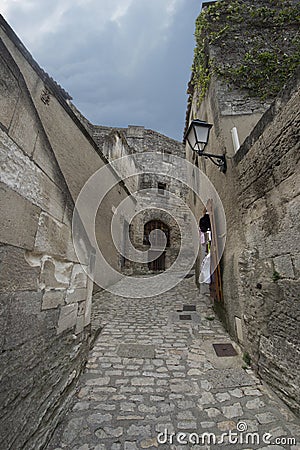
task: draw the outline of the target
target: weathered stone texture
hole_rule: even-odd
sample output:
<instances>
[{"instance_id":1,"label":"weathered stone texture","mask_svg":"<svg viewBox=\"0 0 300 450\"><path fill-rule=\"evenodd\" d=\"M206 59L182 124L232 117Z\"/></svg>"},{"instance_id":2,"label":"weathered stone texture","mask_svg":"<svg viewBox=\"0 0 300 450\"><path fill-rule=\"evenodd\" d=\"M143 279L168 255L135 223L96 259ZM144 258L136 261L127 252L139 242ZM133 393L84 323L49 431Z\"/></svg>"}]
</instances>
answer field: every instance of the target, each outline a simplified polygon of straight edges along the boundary
<instances>
[{"instance_id":1,"label":"weathered stone texture","mask_svg":"<svg viewBox=\"0 0 300 450\"><path fill-rule=\"evenodd\" d=\"M75 290L73 289L69 289L67 290L66 301L67 304L80 302L86 299L87 293L86 288L79 288Z\"/></svg>"},{"instance_id":2,"label":"weathered stone texture","mask_svg":"<svg viewBox=\"0 0 300 450\"><path fill-rule=\"evenodd\" d=\"M179 179L186 180L186 169L181 159L183 148L182 144L153 131L136 129L130 126L127 130L127 140L133 145L136 152L136 160L143 172L139 179L139 190L137 196L136 215L131 224L131 236L133 245L139 250L145 252L150 247L144 243L144 225L151 220L159 220L169 227L170 233L170 242L165 251L165 265L166 269L170 268L176 260L180 249L183 249L183 239L185 238L184 244L187 257L193 257L194 251L191 238L192 234L192 229L189 211L186 205L188 189ZM149 271L148 264L137 263L132 265L134 271L144 273ZM158 183L165 183L165 189L163 193L158 190Z\"/></svg>"},{"instance_id":3,"label":"weathered stone texture","mask_svg":"<svg viewBox=\"0 0 300 450\"><path fill-rule=\"evenodd\" d=\"M37 290L40 270L29 266L26 260L24 249L18 247L3 245L0 244L0 292L9 292L9 293L20 290L33 291Z\"/></svg>"},{"instance_id":4,"label":"weathered stone texture","mask_svg":"<svg viewBox=\"0 0 300 450\"><path fill-rule=\"evenodd\" d=\"M55 289L65 289L69 286L70 278L72 270L72 264L69 262L62 262L46 256L45 258L42 258L40 266L41 268L39 281L40 285L40 289L48 290Z\"/></svg>"},{"instance_id":5,"label":"weathered stone texture","mask_svg":"<svg viewBox=\"0 0 300 450\"><path fill-rule=\"evenodd\" d=\"M124 134L125 133L113 129L109 135L108 135L103 144L100 148L101 148L104 154L113 165L114 168L118 173L120 177L124 182L130 192L135 192L138 188L139 176L140 168L135 161L133 148L129 146ZM119 158L124 158L120 161L118 161Z\"/></svg>"},{"instance_id":6,"label":"weathered stone texture","mask_svg":"<svg viewBox=\"0 0 300 450\"><path fill-rule=\"evenodd\" d=\"M300 409L298 364L300 351L299 300L300 279L297 263L300 254L299 231L300 198L299 145L299 76L295 77L261 119L234 157L233 165L229 162L228 171L225 178L209 167L208 172L220 194L226 213L228 237L222 263L224 295L223 314L232 333L236 335L235 316L241 319L244 339L243 346L251 356L253 366L265 380L269 382L292 409L299 413ZM218 141L213 134L216 145Z\"/></svg>"},{"instance_id":7,"label":"weathered stone texture","mask_svg":"<svg viewBox=\"0 0 300 450\"><path fill-rule=\"evenodd\" d=\"M158 152L174 154L178 156L184 157L184 148L182 144L153 130L145 129L141 126L130 126L127 128L113 128L93 125L93 136L101 149L107 138L111 133L114 130L122 132L125 137L128 144L136 153L141 153L154 150Z\"/></svg>"},{"instance_id":8,"label":"weathered stone texture","mask_svg":"<svg viewBox=\"0 0 300 450\"><path fill-rule=\"evenodd\" d=\"M8 187L3 183L0 182L0 208L1 212L0 219L0 226L2 235L1 240L4 243L9 243L18 247L30 250L33 248L38 225L39 215L41 210L23 197ZM20 221L20 217L22 217L22 221Z\"/></svg>"},{"instance_id":9,"label":"weathered stone texture","mask_svg":"<svg viewBox=\"0 0 300 450\"><path fill-rule=\"evenodd\" d=\"M78 270L72 271L75 259L71 236L70 222L64 223L66 205L69 203L63 182L58 187L10 139L8 135L1 130L1 197L0 278L1 330L1 407L0 444L1 448L40 448L60 415L70 395L73 391L88 349L89 335L88 329L89 321L84 322L84 309L81 316L77 316L77 303L69 306L74 312L67 317L63 317L66 292L70 285L72 272L72 286L76 293L77 285L83 282ZM44 168L48 168L52 177L57 171L49 170L56 166L51 161L44 164ZM74 341L71 334L76 331L79 341ZM80 327L76 324L80 321L84 324ZM44 152L45 157L50 154Z\"/></svg>"},{"instance_id":10,"label":"weathered stone texture","mask_svg":"<svg viewBox=\"0 0 300 450\"><path fill-rule=\"evenodd\" d=\"M300 192L300 172L299 168L300 152L299 125L300 83L298 70L272 104L262 101L258 96L250 97L233 85L232 89L216 73L212 75L209 88L200 106L197 92L191 92L192 98L187 111L188 121L193 117L203 118L213 125L206 152L226 155L228 167L227 174L220 174L210 162L199 158L199 164L213 183L219 193L225 210L227 225L226 248L221 262L223 295L224 301L215 305L232 333L237 338L236 317L243 336L242 342L245 352L250 354L253 366L265 380L270 383L285 402L299 414L300 408L298 364L300 349L299 302L299 266L300 244L299 236ZM221 38L208 44L207 52L223 65L229 62L224 60ZM296 37L295 24L291 24L275 37L281 40L281 45L286 46ZM235 126L242 146L234 153L230 130ZM239 57L241 49L232 42L229 58ZM233 41L246 31L236 22L237 34L231 32L229 38ZM194 209L198 215L203 205L197 204ZM187 157L192 161L191 152L187 148ZM265 40L266 48L274 43Z\"/></svg>"},{"instance_id":11,"label":"weathered stone texture","mask_svg":"<svg viewBox=\"0 0 300 450\"><path fill-rule=\"evenodd\" d=\"M36 117L32 114L31 105L29 100L25 92L23 91L20 96L16 110L9 128L11 137L22 150L29 155L32 155L38 135L38 129L39 127L36 121Z\"/></svg>"},{"instance_id":12,"label":"weathered stone texture","mask_svg":"<svg viewBox=\"0 0 300 450\"><path fill-rule=\"evenodd\" d=\"M126 129L115 129L94 125L93 130L93 135L98 145L111 163L123 156L128 156L126 163L122 162L115 167L121 178L126 178L125 183L130 191L134 193L136 202L135 209L136 214L130 225L130 239L133 246L136 250L146 252L150 247L143 242L144 234L144 225L151 220L161 221L170 228L170 246L166 248L165 254L166 260L166 268L171 267L179 254L179 250L182 245L182 237L186 238L185 245L189 239L186 256L193 257L194 252L191 240L192 230L189 210L185 204L188 192L188 188L179 179L186 180L187 176L185 167L181 159L184 155L184 147L181 143L158 133L140 126L130 126ZM138 262L129 250L129 257L133 262L127 260L124 268L130 272L149 273L148 263ZM105 228L108 222L99 216L99 229ZM163 194L158 191L158 182L164 183L166 188ZM103 249L107 261L111 258L110 253ZM135 177L127 178L138 171L139 175ZM177 222L172 217L176 217Z\"/></svg>"},{"instance_id":13,"label":"weathered stone texture","mask_svg":"<svg viewBox=\"0 0 300 450\"><path fill-rule=\"evenodd\" d=\"M60 258L65 258L72 261L77 261L77 258L73 248L72 237L70 226L57 220L50 215L43 212L40 216L35 242L34 251L37 253L42 252Z\"/></svg>"},{"instance_id":14,"label":"weathered stone texture","mask_svg":"<svg viewBox=\"0 0 300 450\"><path fill-rule=\"evenodd\" d=\"M42 310L57 308L59 306L64 304L65 294L66 296L66 291L64 290L52 290L44 293L42 300Z\"/></svg>"},{"instance_id":15,"label":"weathered stone texture","mask_svg":"<svg viewBox=\"0 0 300 450\"><path fill-rule=\"evenodd\" d=\"M91 302L93 283L85 273L91 257L91 245L85 233L77 234L80 250L84 258L85 267L81 266L75 253L72 240L72 217L76 198L86 180L99 168L107 162L91 137L71 109L66 100L70 97L35 62L0 15L0 210L0 362L1 366L0 413L0 448L37 450L43 447L67 405L87 357L90 341ZM117 183L102 211L102 220L106 222L111 216L111 205L117 206L129 194L125 186L119 183L118 175L111 169L111 185ZM108 243L110 260L117 270L119 266L118 254L112 243L110 228L106 225L102 238ZM46 88L49 95L49 105L41 100Z\"/></svg>"},{"instance_id":16,"label":"weathered stone texture","mask_svg":"<svg viewBox=\"0 0 300 450\"><path fill-rule=\"evenodd\" d=\"M299 412L299 384L298 365L300 349L299 302L299 292L300 282L293 263L300 253L299 240L299 224L300 202L299 187L300 183L299 168L299 90L295 89L289 100L283 105L270 123L266 124L265 129L256 139L249 150L237 165L239 176L239 197L241 201L241 215L246 226L245 234L247 248L256 248L257 252L248 261L244 267L246 271L243 276L246 301L243 306L244 314L247 318L247 345L260 374L271 384L292 408ZM250 138L255 139L255 130ZM261 289L257 288L259 282Z\"/></svg>"},{"instance_id":17,"label":"weathered stone texture","mask_svg":"<svg viewBox=\"0 0 300 450\"><path fill-rule=\"evenodd\" d=\"M75 326L77 318L78 307L77 303L73 304L72 304L64 306L60 309L60 314L58 324L57 333L59 334L63 331L67 329L73 328Z\"/></svg>"},{"instance_id":18,"label":"weathered stone texture","mask_svg":"<svg viewBox=\"0 0 300 450\"><path fill-rule=\"evenodd\" d=\"M0 46L0 76L4 89L2 89L2 93L0 102L0 106L1 122L5 128L8 128L10 124L13 117L15 108L20 94L20 90L18 84L18 70L12 75L11 69L6 61L7 53L5 47L1 41Z\"/></svg>"},{"instance_id":19,"label":"weathered stone texture","mask_svg":"<svg viewBox=\"0 0 300 450\"><path fill-rule=\"evenodd\" d=\"M1 355L1 427L0 440L2 448L33 448L39 448L52 426L53 410L56 416L62 413L62 409L73 390L83 362L82 352L87 351L87 339L83 340L84 348L76 346L72 338L66 334L62 337L56 337L56 330L59 313L57 309L41 313L40 311L41 293L27 292L1 295L1 304L6 310L5 318L6 326L2 330L4 337ZM74 376L69 376L75 371Z\"/></svg>"},{"instance_id":20,"label":"weathered stone texture","mask_svg":"<svg viewBox=\"0 0 300 450\"><path fill-rule=\"evenodd\" d=\"M50 214L56 219L62 221L64 214L66 203L66 199L61 190L28 156L24 154L22 150L11 140L9 136L0 129L0 155L1 165L0 180L27 200Z\"/></svg>"}]
</instances>

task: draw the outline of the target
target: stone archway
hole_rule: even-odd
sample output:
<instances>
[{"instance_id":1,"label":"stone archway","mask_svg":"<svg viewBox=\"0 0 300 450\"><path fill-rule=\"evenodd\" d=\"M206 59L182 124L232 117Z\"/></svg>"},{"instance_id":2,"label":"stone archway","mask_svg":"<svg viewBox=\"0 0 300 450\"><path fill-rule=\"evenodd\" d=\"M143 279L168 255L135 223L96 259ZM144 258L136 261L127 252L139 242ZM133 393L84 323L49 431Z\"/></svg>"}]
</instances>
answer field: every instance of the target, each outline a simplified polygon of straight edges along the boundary
<instances>
[{"instance_id":1,"label":"stone archway","mask_svg":"<svg viewBox=\"0 0 300 450\"><path fill-rule=\"evenodd\" d=\"M147 251L152 243L152 247L157 245L157 254L162 256L154 259L153 263L132 263L131 266L134 273L141 273L154 272L168 269L176 259L179 252L181 240L181 234L179 226L169 212L156 208L155 209L149 208L137 214L131 223L130 230L130 239L135 248L142 251ZM156 242L155 230L163 231L167 239L166 246L163 254L161 250L164 242L160 242L160 239ZM149 235L152 231L151 244L149 240ZM156 254L151 254L151 260L155 255ZM156 237L161 236L159 232ZM155 248L152 250L155 252Z\"/></svg>"},{"instance_id":2,"label":"stone archway","mask_svg":"<svg viewBox=\"0 0 300 450\"><path fill-rule=\"evenodd\" d=\"M144 232L143 243L146 245L150 245L149 237L151 232L154 232L152 243L155 246L160 246L163 244L160 233L155 233L156 230L161 230L164 234L166 238L167 242L166 246L169 247L170 245L170 227L166 224L160 220L155 219L147 222L144 226Z\"/></svg>"},{"instance_id":3,"label":"stone archway","mask_svg":"<svg viewBox=\"0 0 300 450\"><path fill-rule=\"evenodd\" d=\"M151 252L151 259L154 258L153 260L148 263L148 270L156 272L165 270L166 255L165 251L161 252L161 248L165 246L165 240L166 238L166 247L170 247L170 227L163 222L159 220L150 220L144 224L144 229L143 244L151 246L155 248ZM150 234L151 236L151 243L150 240ZM163 238L163 234L165 237L165 239Z\"/></svg>"}]
</instances>

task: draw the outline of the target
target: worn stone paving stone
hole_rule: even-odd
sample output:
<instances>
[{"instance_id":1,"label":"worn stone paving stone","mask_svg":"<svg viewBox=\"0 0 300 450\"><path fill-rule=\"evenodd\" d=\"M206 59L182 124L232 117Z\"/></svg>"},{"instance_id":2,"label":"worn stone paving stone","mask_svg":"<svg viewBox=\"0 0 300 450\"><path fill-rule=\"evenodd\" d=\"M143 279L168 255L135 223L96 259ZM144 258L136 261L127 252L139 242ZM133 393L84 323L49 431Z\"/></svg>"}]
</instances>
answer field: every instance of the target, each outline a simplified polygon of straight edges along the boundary
<instances>
[{"instance_id":1,"label":"worn stone paving stone","mask_svg":"<svg viewBox=\"0 0 300 450\"><path fill-rule=\"evenodd\" d=\"M250 445L238 443L234 445L235 450L283 448L295 450L299 449L300 423L287 408L255 375L251 370L242 370L244 363L240 356L225 358L217 358L211 343L232 342L215 316L208 298L199 294L191 279L185 280L174 289L160 297L135 299L118 297L106 292L99 293L94 297L93 328L103 328L92 349L76 395L68 413L60 424L47 448L53 450L157 449L216 449L233 447L228 440L228 432L236 433L238 427L244 426L244 433L272 433L272 445L266 446L264 442L256 442ZM184 304L196 305L197 320L191 321L170 320ZM298 438L295 444L276 445L274 439ZM204 432L215 436L216 442L199 441ZM195 441L182 444L182 433Z\"/></svg>"}]
</instances>

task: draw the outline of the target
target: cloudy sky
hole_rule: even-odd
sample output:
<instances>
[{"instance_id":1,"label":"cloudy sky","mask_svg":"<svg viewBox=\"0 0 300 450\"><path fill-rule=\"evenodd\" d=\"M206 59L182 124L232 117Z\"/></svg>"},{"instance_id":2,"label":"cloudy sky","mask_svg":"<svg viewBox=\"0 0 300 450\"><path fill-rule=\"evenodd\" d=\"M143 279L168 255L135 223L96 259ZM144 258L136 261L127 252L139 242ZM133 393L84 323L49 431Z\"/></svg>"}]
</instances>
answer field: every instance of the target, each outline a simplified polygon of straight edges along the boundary
<instances>
[{"instance_id":1,"label":"cloudy sky","mask_svg":"<svg viewBox=\"0 0 300 450\"><path fill-rule=\"evenodd\" d=\"M182 140L187 98L186 90L193 58L195 20L201 9L201 0L0 0L0 11L41 66L70 93L75 104L90 121L96 124L125 127L129 125L141 125L160 132L175 139Z\"/></svg>"}]
</instances>

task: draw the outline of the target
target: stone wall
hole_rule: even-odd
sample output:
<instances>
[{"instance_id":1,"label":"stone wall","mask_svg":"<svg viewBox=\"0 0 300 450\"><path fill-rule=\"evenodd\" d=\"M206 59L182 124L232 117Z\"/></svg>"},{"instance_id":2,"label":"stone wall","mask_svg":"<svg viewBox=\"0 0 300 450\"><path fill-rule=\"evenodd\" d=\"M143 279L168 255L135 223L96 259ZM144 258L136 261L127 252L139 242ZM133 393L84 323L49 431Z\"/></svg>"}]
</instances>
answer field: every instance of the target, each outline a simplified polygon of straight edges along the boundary
<instances>
[{"instance_id":1,"label":"stone wall","mask_svg":"<svg viewBox=\"0 0 300 450\"><path fill-rule=\"evenodd\" d=\"M180 156L182 149L182 144L176 142L171 151L171 145L167 146L166 152L163 151L163 143L157 148L157 139L154 139L152 144L149 136L145 153L138 153L138 161L143 170L143 174L140 178L140 188L137 198L136 212L143 211L137 214L131 228L133 243L138 249L144 251L148 249L148 246L143 244L144 225L151 220L159 220L170 227L170 247L166 247L166 268L171 267L179 253L183 238L190 241L190 245L186 250L186 258L194 254L193 242L191 238L192 234L192 229L190 217L190 212L186 204L187 200L188 190L187 186L182 183L179 179L186 179L185 167L182 163L181 159L176 159L171 155ZM138 272L148 272L147 265L136 264L133 269ZM160 183L166 184L164 193L158 189Z\"/></svg>"},{"instance_id":2,"label":"stone wall","mask_svg":"<svg viewBox=\"0 0 300 450\"><path fill-rule=\"evenodd\" d=\"M153 196L153 192L148 193L140 193L137 197L137 204L136 211L141 210L141 212L137 212L131 224L130 233L131 240L135 248L144 252L149 249L148 245L144 243L144 227L146 223L153 220L160 221L169 227L170 232L169 237L170 241L165 250L165 268L169 269L175 261L179 253L183 235L191 234L190 224L188 218L188 209L184 207L173 199L169 199L158 195L154 201ZM134 273L149 273L148 264L138 263L131 264ZM192 251L192 246L190 250Z\"/></svg>"},{"instance_id":3,"label":"stone wall","mask_svg":"<svg viewBox=\"0 0 300 450\"><path fill-rule=\"evenodd\" d=\"M194 116L213 124L208 145L205 150L209 153L226 155L228 168L226 174L220 173L210 161L203 158L193 159L191 150L186 146L186 157L194 164L199 166L213 183L223 203L227 224L226 247L221 261L223 301L214 305L230 332L250 356L252 365L298 415L300 411L299 387L300 383L297 367L300 352L299 301L299 228L297 219L299 212L299 71L293 76L273 102L268 98L264 100L258 95L254 95L234 84L234 79L229 82L216 72L210 74L210 81L204 96L199 102L199 91L192 89L187 114L188 124ZM251 26L251 18L247 19L247 27L242 26L238 16L233 17L232 11L239 8L240 0L233 5L226 1L221 6L221 16L223 7L228 8L230 13L226 19L226 32L215 39L211 36L206 48L207 54L216 58L215 67L227 67L222 49L229 38L232 52L236 52L238 65L245 46L240 50L239 46L246 38L247 50L251 52L251 45L256 43L248 38L261 23ZM275 13L263 7L271 2L265 0L254 14L266 12L268 33L275 27L277 31L274 42L266 39L266 45L272 49L279 38L283 47L296 38L292 13L288 18L289 23L281 28L278 24L272 22L272 13L277 21L280 14L279 2L274 2ZM203 205L190 196L189 202L197 218L201 215ZM240 140L240 148L234 148L230 130L236 127ZM282 15L287 14L297 4L288 1ZM267 49L255 46L254 50L264 54ZM245 7L255 7L254 2L246 0ZM293 47L289 46L289 57L293 58ZM218 18L212 22L212 28L218 23ZM284 83L281 77L278 83ZM228 33L233 28L235 33Z\"/></svg>"},{"instance_id":4,"label":"stone wall","mask_svg":"<svg viewBox=\"0 0 300 450\"><path fill-rule=\"evenodd\" d=\"M299 302L300 282L299 262L300 258L299 227L298 219L300 211L299 130L300 115L299 110L300 90L300 81L298 76L287 88L272 107L263 117L235 157L234 162L238 175L237 192L245 242L239 257L238 266L241 284L242 315L245 333L245 347L251 355L260 375L269 382L292 408L300 413L300 398L299 394L300 380L298 366L300 354L300 306Z\"/></svg>"},{"instance_id":5,"label":"stone wall","mask_svg":"<svg viewBox=\"0 0 300 450\"><path fill-rule=\"evenodd\" d=\"M300 204L299 197L299 72L291 81L259 121L233 158L227 158L228 168L226 175L221 173L209 162L199 161L199 165L207 174L219 193L226 213L227 227L226 245L222 260L223 303L214 305L223 318L230 332L241 344L245 352L250 354L253 366L264 379L268 381L285 402L298 414L300 410L298 362L300 352L299 331L299 227L298 220ZM224 147L222 136L216 133L213 128L207 152L220 153ZM207 101L208 120L215 115L211 104ZM198 213L203 205L196 204L195 208ZM214 89L212 84L210 92Z\"/></svg>"},{"instance_id":6,"label":"stone wall","mask_svg":"<svg viewBox=\"0 0 300 450\"><path fill-rule=\"evenodd\" d=\"M132 193L138 189L139 185L139 176L140 168L136 162L134 156L134 152L132 148L128 145L127 141L124 136L123 132L116 130L112 130L111 132L105 139L102 146L100 147L103 153L107 158L110 162L113 161L113 166L128 189ZM121 158L123 160L116 161Z\"/></svg>"},{"instance_id":7,"label":"stone wall","mask_svg":"<svg viewBox=\"0 0 300 450\"><path fill-rule=\"evenodd\" d=\"M210 3L204 2L202 12L197 18L195 32L196 44L191 78L188 91L189 95L186 128L191 117L199 117L207 121L207 102L211 103L212 109L215 110L214 121L215 132L223 142L223 149L231 156L235 151L231 137L231 129L236 128L240 143L242 143L300 63L298 28L300 23L298 2L294 0L262 0L258 3L253 0L219 0Z\"/></svg>"},{"instance_id":8,"label":"stone wall","mask_svg":"<svg viewBox=\"0 0 300 450\"><path fill-rule=\"evenodd\" d=\"M101 148L112 130L119 131L124 135L128 144L135 152L140 153L148 151L153 151L165 153L174 154L178 156L184 157L184 148L181 143L175 140L150 129L146 129L142 126L136 126L130 125L126 128L114 128L96 125L92 125L92 133L95 140L99 146Z\"/></svg>"},{"instance_id":9,"label":"stone wall","mask_svg":"<svg viewBox=\"0 0 300 450\"><path fill-rule=\"evenodd\" d=\"M93 135L99 147L110 161L123 156L129 156L126 164L120 164L116 168L122 180L138 170L139 177L127 178L126 184L136 201L135 210L136 214L130 225L130 240L135 248L144 252L148 250L148 245L143 244L144 226L149 220L159 220L169 226L171 239L170 246L166 248L166 268L170 268L178 256L183 237L191 243L186 250L186 257L190 258L194 253L190 215L186 202L189 190L178 178L187 179L186 169L179 158L184 158L184 146L179 142L152 130L146 129L142 126L132 126L116 129L101 126L93 125ZM149 273L148 263L133 262L127 261L125 270L131 273ZM158 188L158 183L165 183L165 193L161 193ZM129 259L133 256L129 254Z\"/></svg>"},{"instance_id":10,"label":"stone wall","mask_svg":"<svg viewBox=\"0 0 300 450\"><path fill-rule=\"evenodd\" d=\"M69 400L74 391L80 373L85 363L90 343L90 324L93 283L85 273L91 262L92 248L84 232L80 238L81 254L85 255L83 264L79 264L72 241L72 217L76 198L85 182L94 171L107 163L95 143L78 121L67 103L68 95L49 77L38 66L1 16L0 43L0 153L0 211L0 322L1 336L0 447L7 449L37 449L42 448L62 415ZM112 182L116 182L116 187L110 192L101 215L102 220L109 221L113 214L112 205L116 205L129 195L126 187L120 183L117 174L111 171ZM118 270L120 266L119 256L112 243L110 229L102 228L101 237L105 242L110 264Z\"/></svg>"},{"instance_id":11,"label":"stone wall","mask_svg":"<svg viewBox=\"0 0 300 450\"><path fill-rule=\"evenodd\" d=\"M39 448L57 419L73 390L87 354L89 342L89 331L92 285L78 263L73 247L71 236L72 200L37 115L21 74L5 47L1 44L1 79L5 81L0 94L1 99L0 138L1 170L0 174L1 232L0 258L1 338L1 421L0 432L2 448Z\"/></svg>"}]
</instances>

